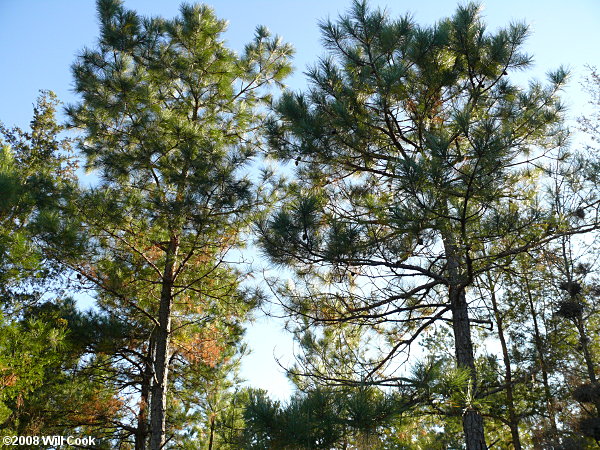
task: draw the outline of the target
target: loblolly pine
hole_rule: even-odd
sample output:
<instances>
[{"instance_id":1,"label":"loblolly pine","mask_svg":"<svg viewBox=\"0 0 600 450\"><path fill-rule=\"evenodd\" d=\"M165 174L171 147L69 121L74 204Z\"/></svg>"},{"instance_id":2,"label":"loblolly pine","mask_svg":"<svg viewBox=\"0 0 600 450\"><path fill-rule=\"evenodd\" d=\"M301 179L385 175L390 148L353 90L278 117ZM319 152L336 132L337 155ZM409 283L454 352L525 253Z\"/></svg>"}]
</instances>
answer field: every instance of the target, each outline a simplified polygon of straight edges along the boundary
<instances>
[{"instance_id":1,"label":"loblolly pine","mask_svg":"<svg viewBox=\"0 0 600 450\"><path fill-rule=\"evenodd\" d=\"M528 33L526 25L515 23L492 34L486 31L478 4L461 5L453 16L432 26L419 26L408 16L393 21L385 12L370 9L365 2L355 1L348 15L320 24L328 55L307 71L310 87L303 93L286 93L275 107L279 120L271 122L269 140L274 156L298 163L298 182L290 186L290 198L280 211L258 225L262 246L273 262L296 269L300 286L283 293L290 314L314 326L346 322L367 326L389 345L380 358L364 363L363 382L375 383L393 380L384 370L393 370L400 353L418 342L421 335L440 320L452 322L456 366L470 372L470 385L462 406L463 428L467 449L486 449L483 418L478 405L478 384L471 327L474 322L467 294L475 279L503 258L520 253L552 237L550 227L543 228L552 215L535 207L518 215L509 200L536 196L528 180L535 164L563 143L562 116L564 109L557 96L568 75L562 68L550 74L547 86L534 81L526 89L511 83L511 74L527 67L532 59L521 50ZM520 231L535 224L546 231L524 238Z\"/></svg>"},{"instance_id":2,"label":"loblolly pine","mask_svg":"<svg viewBox=\"0 0 600 450\"><path fill-rule=\"evenodd\" d=\"M264 114L262 106L269 98L267 86L278 85L291 69L288 60L292 49L259 26L255 38L239 56L224 46L222 35L226 25L206 6L183 5L176 19L144 18L124 7L118 0L99 0L100 38L96 48L84 50L73 67L76 91L82 100L67 109L73 127L83 131L79 146L90 169L96 170L101 179L99 185L84 195L79 207L93 255L86 265L79 264L78 271L98 288L107 307L128 309L132 320L142 321L149 327L144 359L148 363L149 385L144 392L148 399L150 448L157 449L165 446L169 369L175 354L192 357L190 352L210 335L226 343L227 323L238 324L253 302L239 289L240 275L224 263L225 253L240 244L241 234L265 200L248 178L248 166L258 151ZM139 436L135 448L144 448L145 437ZM200 330L183 331L193 325ZM213 350L217 359L219 344Z\"/></svg>"}]
</instances>

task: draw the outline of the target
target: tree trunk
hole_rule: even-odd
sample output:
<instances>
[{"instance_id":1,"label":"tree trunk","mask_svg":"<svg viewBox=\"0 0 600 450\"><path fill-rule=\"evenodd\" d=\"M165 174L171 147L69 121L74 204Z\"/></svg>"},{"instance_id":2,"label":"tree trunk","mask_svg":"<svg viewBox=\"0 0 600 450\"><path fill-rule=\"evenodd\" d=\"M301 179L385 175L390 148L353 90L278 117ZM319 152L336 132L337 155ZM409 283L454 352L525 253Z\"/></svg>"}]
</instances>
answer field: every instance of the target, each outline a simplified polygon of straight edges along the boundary
<instances>
[{"instance_id":1,"label":"tree trunk","mask_svg":"<svg viewBox=\"0 0 600 450\"><path fill-rule=\"evenodd\" d=\"M151 339L149 346L147 359L144 364L144 370L142 377L139 411L137 417L137 429L135 435L135 450L145 450L148 436L148 410L152 377L152 364L153 348L154 344Z\"/></svg>"},{"instance_id":2,"label":"tree trunk","mask_svg":"<svg viewBox=\"0 0 600 450\"><path fill-rule=\"evenodd\" d=\"M594 363L588 344L591 340L587 335L585 328L583 317L578 317L575 321L580 337L579 342L581 346L585 361L589 379L591 383L596 384L597 380ZM600 415L600 401L596 400L594 404L598 415Z\"/></svg>"},{"instance_id":3,"label":"tree trunk","mask_svg":"<svg viewBox=\"0 0 600 450\"><path fill-rule=\"evenodd\" d=\"M474 355L468 311L468 305L466 299L466 285L460 262L457 255L457 248L451 236L443 236L444 245L447 261L447 265L450 282L449 289L449 300L451 308L457 366L466 369L470 372L470 392L472 396L469 401L473 399L477 391L477 380ZM483 417L477 409L472 405L467 404L463 413L463 428L466 444L468 450L482 450L486 449Z\"/></svg>"},{"instance_id":4,"label":"tree trunk","mask_svg":"<svg viewBox=\"0 0 600 450\"><path fill-rule=\"evenodd\" d=\"M582 312L578 317L573 318L574 323L578 331L579 337L579 342L584 358L586 365L588 377L591 383L595 384L597 381L593 359L588 344L590 340L587 335ZM563 237L562 242L562 256L563 256L565 272L567 276L567 282L570 284L574 282L571 271L571 266L572 262L567 249L567 245L568 243L570 248L570 238L566 237ZM583 300L578 293L570 293L571 302L572 301L580 303ZM595 401L595 406L599 415L600 415L600 401Z\"/></svg>"},{"instance_id":5,"label":"tree trunk","mask_svg":"<svg viewBox=\"0 0 600 450\"><path fill-rule=\"evenodd\" d=\"M499 310L493 284L488 273L489 286L492 305L496 324L498 331L498 336L501 346L505 371L506 397L509 418L509 426L511 431L512 441L515 450L521 450L521 445L518 425L519 421L515 410L512 379L512 372L510 362L510 358L503 328L503 317Z\"/></svg>"},{"instance_id":6,"label":"tree trunk","mask_svg":"<svg viewBox=\"0 0 600 450\"><path fill-rule=\"evenodd\" d=\"M212 450L213 449L213 445L215 428L215 417L213 416L211 416L210 421L210 436L209 441L208 450Z\"/></svg>"},{"instance_id":7,"label":"tree trunk","mask_svg":"<svg viewBox=\"0 0 600 450\"><path fill-rule=\"evenodd\" d=\"M537 357L539 361L542 375L542 380L544 388L544 392L550 423L552 438L555 441L558 437L558 430L556 420L556 410L555 410L553 397L549 382L548 369L545 358L545 348L538 322L538 317L535 308L534 302L529 283L529 279L526 277L524 278L526 291L530 309L534 327L535 342Z\"/></svg>"},{"instance_id":8,"label":"tree trunk","mask_svg":"<svg viewBox=\"0 0 600 450\"><path fill-rule=\"evenodd\" d=\"M576 317L575 322L579 335L579 341L582 351L586 365L589 380L593 383L597 383L597 377L596 377L594 364L588 344L591 340L587 335L582 317Z\"/></svg>"},{"instance_id":9,"label":"tree trunk","mask_svg":"<svg viewBox=\"0 0 600 450\"><path fill-rule=\"evenodd\" d=\"M454 333L456 359L458 367L468 369L471 374L470 381L470 391L474 397L477 387L476 370L474 362L474 353L470 330L470 325L468 315L468 307L464 287L451 285L449 291L450 301L452 309L452 321ZM483 450L487 448L485 441L484 426L483 418L478 410L471 405L467 405L463 414L463 428L466 444L468 450Z\"/></svg>"},{"instance_id":10,"label":"tree trunk","mask_svg":"<svg viewBox=\"0 0 600 450\"><path fill-rule=\"evenodd\" d=\"M174 270L179 243L176 237L172 236L167 250L164 273L163 274L159 309L158 326L154 329L156 345L154 363L154 378L151 391L151 439L150 444L151 450L159 450L165 445L166 425L166 407L170 350L171 321L172 293L174 278Z\"/></svg>"}]
</instances>

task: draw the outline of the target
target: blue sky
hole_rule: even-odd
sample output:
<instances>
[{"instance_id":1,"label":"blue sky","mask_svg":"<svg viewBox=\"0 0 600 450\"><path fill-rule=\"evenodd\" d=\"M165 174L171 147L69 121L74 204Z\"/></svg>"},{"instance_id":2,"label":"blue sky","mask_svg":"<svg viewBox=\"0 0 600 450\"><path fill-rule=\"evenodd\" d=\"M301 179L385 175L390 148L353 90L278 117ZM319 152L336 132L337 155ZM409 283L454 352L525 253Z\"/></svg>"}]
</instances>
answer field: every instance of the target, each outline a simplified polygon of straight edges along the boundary
<instances>
[{"instance_id":1,"label":"blue sky","mask_svg":"<svg viewBox=\"0 0 600 450\"><path fill-rule=\"evenodd\" d=\"M26 127L31 116L32 106L41 88L55 91L61 100L68 103L76 100L71 90L72 83L70 67L76 55L86 46L93 46L98 32L94 0L0 0L0 119L5 125ZM571 68L572 78L564 96L572 117L577 116L585 104L586 99L579 86L586 64L600 66L600 0L521 0L483 1L484 13L490 31L514 21L523 21L531 26L531 35L525 47L534 57L534 67L524 74L528 78L543 78L546 72L562 64ZM305 86L303 70L323 54L317 25L318 19L334 18L348 8L350 0L306 0L302 1L268 0L216 0L206 2L214 8L218 16L230 21L226 38L231 48L239 50L250 40L257 25L264 25L296 47L295 74L287 81L290 88L298 90ZM281 333L282 323L262 319L249 330L248 338L253 354L245 360L242 374L254 386L268 389L276 396L283 397L290 391L272 355L284 356L290 352L289 336ZM452 14L458 3L446 0L422 0L418 2L391 0L386 2L372 0L370 5L386 7L392 16L410 12L418 23L428 24ZM180 2L170 0L125 0L125 5L145 15L175 16Z\"/></svg>"},{"instance_id":2,"label":"blue sky","mask_svg":"<svg viewBox=\"0 0 600 450\"><path fill-rule=\"evenodd\" d=\"M72 101L70 65L83 47L94 45L98 31L94 0L0 0L0 59L2 66L0 73L0 119L7 125L26 125L30 117L32 105L40 88L54 90L64 102ZM484 14L491 30L515 20L522 20L531 25L532 34L525 48L535 56L535 67L529 72L532 76L543 77L546 71L564 63L573 69L574 79L570 87L577 87L577 78L581 75L584 64L599 64L598 47L600 43L600 2L596 0L526 0L489 0L484 3ZM251 38L256 25L263 24L296 47L295 74L288 83L293 89L300 89L304 84L303 69L322 53L317 25L319 19L336 16L348 8L350 0L278 0L214 0L208 2L220 17L229 20L228 42L232 48L240 50ZM457 2L445 0L424 0L417 2L390 0L386 1L371 1L372 5L384 6L394 15L411 12L419 23L430 24L453 13ZM171 17L177 14L179 0L125 0L126 6L147 15L160 15ZM570 88L569 97L578 96Z\"/></svg>"}]
</instances>

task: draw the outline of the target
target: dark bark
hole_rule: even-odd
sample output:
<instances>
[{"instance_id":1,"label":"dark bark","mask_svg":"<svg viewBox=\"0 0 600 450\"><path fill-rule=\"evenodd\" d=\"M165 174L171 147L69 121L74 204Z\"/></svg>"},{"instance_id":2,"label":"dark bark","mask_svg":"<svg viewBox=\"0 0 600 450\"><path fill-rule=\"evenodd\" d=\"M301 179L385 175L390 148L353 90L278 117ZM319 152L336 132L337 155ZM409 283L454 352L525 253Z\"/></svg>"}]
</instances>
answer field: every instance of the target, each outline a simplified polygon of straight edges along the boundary
<instances>
[{"instance_id":1,"label":"dark bark","mask_svg":"<svg viewBox=\"0 0 600 450\"><path fill-rule=\"evenodd\" d=\"M452 310L452 321L454 334L456 359L458 367L468 369L471 374L470 380L471 386L471 392L474 394L477 388L477 381L473 347L465 291L464 287L460 286L450 286L449 294ZM466 405L463 415L463 428L466 444L468 450L480 450L487 449L485 441L484 426L483 417L474 405Z\"/></svg>"},{"instance_id":2,"label":"dark bark","mask_svg":"<svg viewBox=\"0 0 600 450\"><path fill-rule=\"evenodd\" d=\"M576 320L576 325L580 336L579 340L580 344L583 354L587 369L588 377L591 383L596 384L597 380L594 362L588 344L591 340L588 336L585 328L584 321L582 317L578 317ZM594 404L598 415L600 415L600 401L595 401Z\"/></svg>"},{"instance_id":3,"label":"dark bark","mask_svg":"<svg viewBox=\"0 0 600 450\"><path fill-rule=\"evenodd\" d=\"M142 378L140 398L140 405L138 413L138 420L137 431L135 437L135 450L146 450L148 438L150 432L148 418L152 380L153 369L152 362L154 360L155 346L153 335L152 334L149 345L146 360L144 363L144 373L142 374Z\"/></svg>"},{"instance_id":4,"label":"dark bark","mask_svg":"<svg viewBox=\"0 0 600 450\"><path fill-rule=\"evenodd\" d=\"M510 362L510 358L504 332L502 315L499 310L494 288L490 279L490 294L495 320L498 332L498 336L501 346L505 371L506 397L508 412L509 427L511 431L512 442L515 450L522 450L519 432L519 420L515 410L512 373Z\"/></svg>"},{"instance_id":5,"label":"dark bark","mask_svg":"<svg viewBox=\"0 0 600 450\"><path fill-rule=\"evenodd\" d=\"M464 274L467 265L461 263L457 255L457 248L452 238L444 235L444 245L447 261L449 280L449 299L452 315L452 321L454 336L456 361L459 368L469 369L470 375L470 391L472 395L473 400L477 391L477 377L471 331L466 298L466 287L469 281L468 274ZM485 438L483 417L475 405L466 404L463 414L463 429L467 450L482 450L487 449Z\"/></svg>"},{"instance_id":6,"label":"dark bark","mask_svg":"<svg viewBox=\"0 0 600 450\"><path fill-rule=\"evenodd\" d=\"M539 361L542 377L542 381L544 388L544 393L550 424L552 436L553 440L558 438L558 430L556 420L556 412L552 392L550 387L547 364L545 358L545 348L541 334L538 321L537 313L534 306L534 303L529 284L529 280L525 276L525 285L531 313L534 327L535 343L537 356Z\"/></svg>"},{"instance_id":7,"label":"dark bark","mask_svg":"<svg viewBox=\"0 0 600 450\"><path fill-rule=\"evenodd\" d=\"M173 296L174 271L179 244L178 239L172 235L166 254L165 268L163 275L158 320L158 326L154 329L155 341L155 357L153 363L153 373L154 377L151 392L151 415L150 419L151 431L151 437L150 446L151 450L159 450L165 445L166 425L166 407L168 380L168 373L170 356L171 312Z\"/></svg>"},{"instance_id":8,"label":"dark bark","mask_svg":"<svg viewBox=\"0 0 600 450\"><path fill-rule=\"evenodd\" d=\"M153 343L151 342L149 346L147 360L144 365L144 372L142 376L139 410L137 417L137 429L135 435L135 450L145 450L149 431L148 426L148 410L152 377L152 365L151 365L153 350Z\"/></svg>"},{"instance_id":9,"label":"dark bark","mask_svg":"<svg viewBox=\"0 0 600 450\"><path fill-rule=\"evenodd\" d=\"M578 317L575 321L578 330L579 336L579 341L582 351L584 358L586 364L587 372L590 382L595 383L597 382L597 377L596 377L594 364L588 343L591 341L587 335L582 317Z\"/></svg>"}]
</instances>

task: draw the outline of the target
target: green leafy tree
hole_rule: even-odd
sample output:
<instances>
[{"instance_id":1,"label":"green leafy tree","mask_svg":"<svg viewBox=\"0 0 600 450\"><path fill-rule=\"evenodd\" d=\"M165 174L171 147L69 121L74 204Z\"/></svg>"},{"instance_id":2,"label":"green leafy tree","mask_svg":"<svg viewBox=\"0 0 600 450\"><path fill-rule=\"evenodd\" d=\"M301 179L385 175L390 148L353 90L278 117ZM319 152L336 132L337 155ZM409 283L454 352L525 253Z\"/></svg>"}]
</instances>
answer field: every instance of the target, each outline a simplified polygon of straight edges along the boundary
<instances>
[{"instance_id":1,"label":"green leafy tree","mask_svg":"<svg viewBox=\"0 0 600 450\"><path fill-rule=\"evenodd\" d=\"M235 449L239 443L239 437L244 428L243 411L247 396L246 390L239 387L241 381L238 375L241 359L246 353L245 346L240 343L243 332L242 327L239 323L235 330L229 331L227 345L219 350L220 354L209 352L186 358L186 363L175 366L173 389L174 415L173 421L177 423L179 430L173 437L181 448ZM210 345L223 345L217 340L213 340L206 350L210 349Z\"/></svg>"},{"instance_id":2,"label":"green leafy tree","mask_svg":"<svg viewBox=\"0 0 600 450\"><path fill-rule=\"evenodd\" d=\"M4 307L16 312L24 302L34 302L45 289L40 287L43 282L58 274L60 269L44 254L40 241L42 233L41 228L46 228L46 235L61 240L66 247L72 240L68 228L51 230L47 229L62 202L73 188L75 182L74 165L69 140L59 137L64 128L57 123L55 115L59 102L54 93L47 91L42 91L35 105L29 131L25 131L17 127L9 129L0 123L0 209L0 292ZM40 289L35 289L36 283Z\"/></svg>"},{"instance_id":3,"label":"green leafy tree","mask_svg":"<svg viewBox=\"0 0 600 450\"><path fill-rule=\"evenodd\" d=\"M471 326L482 320L470 306L470 290L476 278L507 257L535 248L566 229L552 213L538 204L521 214L511 200L536 196L527 180L536 175L535 167L564 141L560 124L563 110L557 96L568 75L561 69L549 75L549 85L532 82L527 89L511 83L509 73L527 68L532 58L521 51L528 32L526 25L515 23L494 33L487 33L476 4L459 7L454 16L429 27L418 26L408 17L393 19L357 0L348 15L320 24L329 55L307 72L311 86L306 93L286 93L275 107L280 119L270 124L270 143L274 154L285 160L296 160L299 182L290 186L290 200L279 212L259 225L262 246L274 262L296 269L299 287L288 292L286 304L292 315L315 324L353 322L370 328L388 348L366 373L366 379L385 381L386 373L398 366L397 357L440 320L450 320L453 329L455 365L470 372L470 396L464 397L462 420L467 449L486 448L483 419L476 400L480 393ZM524 238L523 229L532 231Z\"/></svg>"},{"instance_id":4,"label":"green leafy tree","mask_svg":"<svg viewBox=\"0 0 600 450\"><path fill-rule=\"evenodd\" d=\"M99 44L93 49L85 50L74 65L75 88L83 101L68 108L72 126L84 132L78 146L87 159L87 168L97 171L101 179L99 186L84 194L77 207L89 241L85 262L58 256L98 289L99 301L106 310L118 311L121 317L148 331L146 337L135 344L138 372L145 373L145 382L137 385L149 411L150 448L157 449L165 445L169 372L177 356L194 357L194 352L204 353L204 357L219 359L220 348L227 345L230 326L242 322L254 300L240 288L241 275L224 262L229 250L241 244L241 234L265 201L263 194L253 188L248 173L249 164L259 148L264 117L262 105L270 98L265 88L281 81L290 71L291 48L259 26L255 38L239 56L225 47L221 37L226 25L208 7L183 5L179 17L172 20L141 17L115 0L99 0L98 6L101 28ZM135 446L143 449L145 437L140 435ZM147 422L143 416L137 429Z\"/></svg>"},{"instance_id":5,"label":"green leafy tree","mask_svg":"<svg viewBox=\"0 0 600 450\"><path fill-rule=\"evenodd\" d=\"M566 237L562 242L560 271L562 282L559 287L563 290L563 300L557 313L564 318L569 320L577 331L575 351L583 358L585 370L576 377L578 386L572 391L572 396L580 404L582 413L575 425L575 430L595 441L596 445L600 445L600 384L598 377L600 343L598 339L599 321L597 302L600 292L600 286L597 274L597 264L594 256L598 251L598 235L596 231L595 239L582 243ZM598 171L600 164L597 155L598 143L600 139L600 75L595 67L588 67L589 73L582 85L589 96L590 113L579 118L579 129L588 140L586 147L586 157L572 171L570 182L566 187L576 194L574 203L565 200L564 188L560 190L561 186L557 185L555 189L556 207L561 208L575 220L584 220L587 215L595 212L590 207L598 204ZM587 247L588 252L581 252L582 247Z\"/></svg>"},{"instance_id":6,"label":"green leafy tree","mask_svg":"<svg viewBox=\"0 0 600 450\"><path fill-rule=\"evenodd\" d=\"M555 298L553 311L557 329L562 335L563 344L553 351L567 350L568 354L561 354L563 373L570 395L580 402L583 416L569 425L571 429L595 440L596 444L600 443L600 397L592 392L600 385L598 381L598 353L600 349L600 342L597 338L598 322L598 310L596 303L598 296L598 280L593 275L597 270L596 256L598 232L579 240L576 236L564 236L553 245L547 248L548 271L553 275ZM582 221L589 210L589 204L597 195L597 190L590 191L581 180L585 178L578 172L585 172L578 163L563 183L554 185L554 206L559 213L568 217L573 221Z\"/></svg>"},{"instance_id":7,"label":"green leafy tree","mask_svg":"<svg viewBox=\"0 0 600 450\"><path fill-rule=\"evenodd\" d=\"M0 355L2 395L0 403L2 429L9 432L29 431L27 425L23 426L22 415L27 414L28 401L32 393L46 382L45 371L48 367L53 366L60 357L61 345L64 339L64 328L55 328L41 321L28 321L22 324L17 322L7 323L4 319L0 325L0 346L2 350ZM30 425L29 421L24 420Z\"/></svg>"},{"instance_id":8,"label":"green leafy tree","mask_svg":"<svg viewBox=\"0 0 600 450\"><path fill-rule=\"evenodd\" d=\"M21 320L4 323L0 329L4 380L3 394L11 408L11 413L2 425L3 429L16 435L38 435L71 434L77 430L90 433L102 441L102 448L108 448L108 439L116 432L114 424L121 414L122 404L114 385L110 380L100 380L96 372L89 362L95 338L89 330L103 323L97 314L78 312L73 299L48 301L27 307Z\"/></svg>"},{"instance_id":9,"label":"green leafy tree","mask_svg":"<svg viewBox=\"0 0 600 450\"><path fill-rule=\"evenodd\" d=\"M363 386L342 389L322 388L312 388L303 393L297 393L285 404L269 399L263 391L253 391L245 411L246 425L243 442L244 448L293 449L331 449L354 448L361 449L384 448L385 430L391 431L398 420L413 404L413 400L408 397L384 393L381 389L370 386Z\"/></svg>"},{"instance_id":10,"label":"green leafy tree","mask_svg":"<svg viewBox=\"0 0 600 450\"><path fill-rule=\"evenodd\" d=\"M43 91L35 104L29 131L1 126L2 148L0 155L0 188L3 194L0 201L0 282L2 286L0 336L0 358L2 394L0 426L5 432L18 435L69 434L80 427L110 428L110 421L118 410L118 401L109 383L96 383L81 369L88 352L89 341L76 334L78 325L71 319L79 315L73 300L61 300L65 271L47 253L46 242L59 242L66 252L75 250L77 246L76 234L70 221L56 221L75 189L74 164L68 139L61 138L62 127L57 123L55 115L59 102L52 92Z\"/></svg>"}]
</instances>

